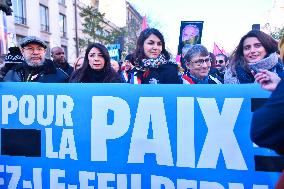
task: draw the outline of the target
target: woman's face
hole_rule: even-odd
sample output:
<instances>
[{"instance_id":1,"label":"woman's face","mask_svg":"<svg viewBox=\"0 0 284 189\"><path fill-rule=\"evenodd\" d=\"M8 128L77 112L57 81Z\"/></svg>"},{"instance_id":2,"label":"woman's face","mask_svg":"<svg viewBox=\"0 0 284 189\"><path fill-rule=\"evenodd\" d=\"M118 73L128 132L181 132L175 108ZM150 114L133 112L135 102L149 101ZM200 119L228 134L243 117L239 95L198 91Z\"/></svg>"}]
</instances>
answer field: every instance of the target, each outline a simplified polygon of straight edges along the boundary
<instances>
[{"instance_id":1,"label":"woman's face","mask_svg":"<svg viewBox=\"0 0 284 189\"><path fill-rule=\"evenodd\" d=\"M262 60L267 54L266 50L265 49L261 43L258 39L259 38L253 37L249 37L245 39L243 45L243 52L245 60L248 63L255 63L258 61Z\"/></svg>"},{"instance_id":2,"label":"woman's face","mask_svg":"<svg viewBox=\"0 0 284 189\"><path fill-rule=\"evenodd\" d=\"M155 59L156 58L161 54L162 48L162 42L156 35L152 34L144 41L143 47L144 51L144 55L145 54L147 58L151 58Z\"/></svg>"},{"instance_id":3,"label":"woman's face","mask_svg":"<svg viewBox=\"0 0 284 189\"><path fill-rule=\"evenodd\" d=\"M194 57L193 57L190 62L187 63L187 67L189 68L191 75L199 79L203 79L207 76L208 76L211 65L210 58L209 56L204 56L198 55Z\"/></svg>"},{"instance_id":4,"label":"woman's face","mask_svg":"<svg viewBox=\"0 0 284 189\"><path fill-rule=\"evenodd\" d=\"M88 54L88 59L90 67L95 70L99 70L103 69L105 64L105 60L103 56L103 55L99 49L94 47L95 48L92 48Z\"/></svg>"}]
</instances>

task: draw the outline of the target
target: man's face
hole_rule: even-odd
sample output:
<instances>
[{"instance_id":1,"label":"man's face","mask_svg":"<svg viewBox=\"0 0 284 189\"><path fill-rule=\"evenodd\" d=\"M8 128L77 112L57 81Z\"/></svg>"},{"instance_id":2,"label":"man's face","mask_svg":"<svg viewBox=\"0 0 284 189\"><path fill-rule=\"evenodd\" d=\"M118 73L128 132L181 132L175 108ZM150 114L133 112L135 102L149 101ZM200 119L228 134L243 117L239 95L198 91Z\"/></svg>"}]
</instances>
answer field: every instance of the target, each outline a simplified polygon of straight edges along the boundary
<instances>
[{"instance_id":1,"label":"man's face","mask_svg":"<svg viewBox=\"0 0 284 189\"><path fill-rule=\"evenodd\" d=\"M22 54L24 57L26 61L29 66L37 67L43 65L44 61L45 61L45 57L46 49L44 48L40 45L31 43L21 49Z\"/></svg>"},{"instance_id":2,"label":"man's face","mask_svg":"<svg viewBox=\"0 0 284 189\"><path fill-rule=\"evenodd\" d=\"M61 48L54 48L51 53L53 54L51 55L53 59L53 61L59 64L64 64L66 62L65 53L63 49Z\"/></svg>"},{"instance_id":3,"label":"man's face","mask_svg":"<svg viewBox=\"0 0 284 189\"><path fill-rule=\"evenodd\" d=\"M216 61L215 66L219 71L223 71L224 70L226 66L225 57L221 55L217 55L219 56L216 56Z\"/></svg>"}]
</instances>

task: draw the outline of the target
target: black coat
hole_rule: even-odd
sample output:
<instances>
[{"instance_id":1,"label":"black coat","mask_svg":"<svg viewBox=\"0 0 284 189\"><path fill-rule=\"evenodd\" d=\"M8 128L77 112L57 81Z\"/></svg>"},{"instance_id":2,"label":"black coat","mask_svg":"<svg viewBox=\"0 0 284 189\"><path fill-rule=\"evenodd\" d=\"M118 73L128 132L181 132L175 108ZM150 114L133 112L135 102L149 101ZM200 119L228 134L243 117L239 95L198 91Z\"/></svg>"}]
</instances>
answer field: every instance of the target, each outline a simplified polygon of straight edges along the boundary
<instances>
[{"instance_id":1,"label":"black coat","mask_svg":"<svg viewBox=\"0 0 284 189\"><path fill-rule=\"evenodd\" d=\"M284 80L282 79L275 90L265 104L260 108L255 111L252 118L251 129L251 133L250 133L252 141L256 143L257 145L275 150L278 153L284 155L284 116L283 118L284 112Z\"/></svg>"},{"instance_id":2,"label":"black coat","mask_svg":"<svg viewBox=\"0 0 284 189\"><path fill-rule=\"evenodd\" d=\"M67 75L60 69L55 67L55 66L51 60L46 59L43 65L44 66L34 67L28 66L26 62L20 64L14 67L10 70L7 73L3 80L5 82L33 82L54 83L63 83L68 82L68 75Z\"/></svg>"},{"instance_id":3,"label":"black coat","mask_svg":"<svg viewBox=\"0 0 284 189\"><path fill-rule=\"evenodd\" d=\"M163 64L157 68L151 68L148 70L144 72L140 71L137 72L137 77L139 77L141 81L141 84L157 83L158 84L181 84L182 82L181 78L178 74L178 68L176 64L172 64L168 63L170 64Z\"/></svg>"},{"instance_id":4,"label":"black coat","mask_svg":"<svg viewBox=\"0 0 284 189\"><path fill-rule=\"evenodd\" d=\"M106 67L99 71L96 71L92 69L88 66L87 70L84 72L83 73L83 68L81 68L73 72L70 78L69 82L72 83L123 83L123 81L120 75L113 70L110 66L111 65L107 65ZM82 75L83 77L80 76Z\"/></svg>"},{"instance_id":5,"label":"black coat","mask_svg":"<svg viewBox=\"0 0 284 189\"><path fill-rule=\"evenodd\" d=\"M68 62L65 62L64 66L62 66L53 61L54 65L58 68L60 69L64 72L70 77L74 70L75 69L71 66L70 65Z\"/></svg>"}]
</instances>

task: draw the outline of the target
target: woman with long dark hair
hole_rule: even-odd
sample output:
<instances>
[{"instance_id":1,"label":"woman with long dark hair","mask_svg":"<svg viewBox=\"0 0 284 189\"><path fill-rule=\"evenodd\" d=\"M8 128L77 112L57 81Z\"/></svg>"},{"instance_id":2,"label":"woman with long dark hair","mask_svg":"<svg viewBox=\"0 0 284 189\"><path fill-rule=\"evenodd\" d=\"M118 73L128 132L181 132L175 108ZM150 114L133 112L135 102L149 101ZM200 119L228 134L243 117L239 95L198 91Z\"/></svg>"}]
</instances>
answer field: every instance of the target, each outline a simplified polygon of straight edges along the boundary
<instances>
[{"instance_id":1,"label":"woman with long dark hair","mask_svg":"<svg viewBox=\"0 0 284 189\"><path fill-rule=\"evenodd\" d=\"M277 54L278 50L278 43L272 37L265 33L261 31L257 30L251 30L245 35L241 38L238 46L232 54L230 63L228 68L225 73L224 78L224 83L231 84L254 83L255 81L252 71L256 74L257 70L262 69L270 71L278 74L279 75L283 75L283 65Z\"/></svg>"},{"instance_id":2,"label":"woman with long dark hair","mask_svg":"<svg viewBox=\"0 0 284 189\"><path fill-rule=\"evenodd\" d=\"M108 52L107 48L103 45L99 43L93 43L88 46L85 53L83 65L82 67L75 71L73 73L70 78L70 82L92 83L120 83L123 81L122 80L119 75L115 72L111 66L109 53Z\"/></svg>"},{"instance_id":3,"label":"woman with long dark hair","mask_svg":"<svg viewBox=\"0 0 284 189\"><path fill-rule=\"evenodd\" d=\"M181 83L181 79L178 74L178 66L174 60L171 60L170 54L168 52L165 48L165 43L163 35L157 29L153 28L147 28L141 32L139 37L137 43L135 54L135 68L137 72L136 75L138 81L133 83L150 84L168 84Z\"/></svg>"}]
</instances>

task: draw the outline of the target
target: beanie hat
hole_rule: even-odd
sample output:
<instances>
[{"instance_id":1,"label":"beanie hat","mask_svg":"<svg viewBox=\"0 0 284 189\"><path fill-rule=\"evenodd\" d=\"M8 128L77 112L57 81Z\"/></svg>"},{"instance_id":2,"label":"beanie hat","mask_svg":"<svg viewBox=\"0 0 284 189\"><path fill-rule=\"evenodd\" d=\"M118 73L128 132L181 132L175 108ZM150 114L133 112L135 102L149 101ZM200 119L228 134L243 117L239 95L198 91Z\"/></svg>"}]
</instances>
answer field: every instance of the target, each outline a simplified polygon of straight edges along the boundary
<instances>
[{"instance_id":1,"label":"beanie hat","mask_svg":"<svg viewBox=\"0 0 284 189\"><path fill-rule=\"evenodd\" d=\"M22 55L20 50L19 47L11 47L9 48L9 52L5 57L5 64L14 63L20 63L24 62L24 58L23 55Z\"/></svg>"}]
</instances>

